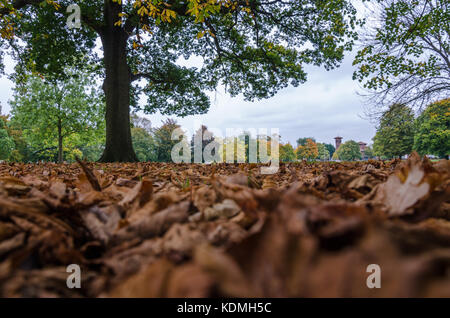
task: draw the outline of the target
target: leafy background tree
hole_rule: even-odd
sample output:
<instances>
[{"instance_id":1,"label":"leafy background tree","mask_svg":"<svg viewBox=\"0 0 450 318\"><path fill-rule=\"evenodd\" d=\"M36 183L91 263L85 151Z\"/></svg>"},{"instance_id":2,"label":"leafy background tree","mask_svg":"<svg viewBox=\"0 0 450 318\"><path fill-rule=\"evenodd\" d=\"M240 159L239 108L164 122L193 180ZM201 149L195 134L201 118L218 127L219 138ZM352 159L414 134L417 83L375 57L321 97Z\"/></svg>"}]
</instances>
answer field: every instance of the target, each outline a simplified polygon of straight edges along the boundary
<instances>
[{"instance_id":1,"label":"leafy background tree","mask_svg":"<svg viewBox=\"0 0 450 318\"><path fill-rule=\"evenodd\" d=\"M300 146L305 146L307 144L308 140L310 140L315 143L316 142L315 138L311 137L302 137L298 139L297 140L297 147Z\"/></svg>"},{"instance_id":2,"label":"leafy background tree","mask_svg":"<svg viewBox=\"0 0 450 318\"><path fill-rule=\"evenodd\" d=\"M227 162L227 149L231 148L234 155L234 162L244 163L245 162L263 162L265 163L272 160L272 143L275 137L277 137L279 141L280 136L268 136L264 134L260 135L254 136L249 131L245 131L236 137L230 136L223 139L223 145L222 149L223 153L223 160ZM278 159L282 160L283 155L286 160L289 160L291 154L289 154L289 146L284 148L285 145L279 144L279 155ZM251 148L257 152L252 155L250 153ZM264 142L266 144L265 149L263 146ZM287 153L282 152L287 149ZM221 139L217 138L218 142Z\"/></svg>"},{"instance_id":3,"label":"leafy background tree","mask_svg":"<svg viewBox=\"0 0 450 318\"><path fill-rule=\"evenodd\" d=\"M356 141L350 140L340 145L340 146L335 153L334 158L335 159L337 159L345 161L351 161L358 160L362 158L362 154L361 154L359 145Z\"/></svg>"},{"instance_id":4,"label":"leafy background tree","mask_svg":"<svg viewBox=\"0 0 450 318\"><path fill-rule=\"evenodd\" d=\"M20 82L24 74L37 73L47 76L65 77L64 66L73 64L74 58L78 66L82 66L81 57L89 58L89 64L97 63L104 77L103 87L106 101L106 142L101 161L137 161L132 145L130 122L130 106L138 107L137 102L143 93L147 98L147 102L141 109L148 114L158 112L182 116L205 113L211 104L205 92L223 85L232 96L242 93L246 100L251 100L272 97L275 93L289 85L296 86L306 81L305 65L323 66L327 69L335 68L342 62L345 51L350 51L357 36L355 29L362 22L356 18L356 11L350 1L340 0L318 1L313 0L273 1L221 1L189 0L185 1L99 0L86 1L66 0L24 0L3 2L5 7L0 8L0 34L3 39L3 45L14 48L14 57L18 63L14 78ZM74 2L81 7L81 29L68 30L66 8ZM203 65L196 67L181 66L178 62L180 58L202 57ZM94 49L97 38L101 40L103 60L99 59Z\"/></svg>"},{"instance_id":5,"label":"leafy background tree","mask_svg":"<svg viewBox=\"0 0 450 318\"><path fill-rule=\"evenodd\" d=\"M172 140L172 134L175 129L182 128L175 120L169 118L162 122L162 126L155 129L153 137L154 138L156 153L156 160L159 162L172 162L171 153L173 146L179 143L181 140ZM189 149L189 145L186 145L186 149Z\"/></svg>"},{"instance_id":6,"label":"leafy background tree","mask_svg":"<svg viewBox=\"0 0 450 318\"><path fill-rule=\"evenodd\" d=\"M152 136L148 131L143 128L139 127L134 127L131 129L133 144L134 148L139 161L145 162L149 162L149 161L153 162L157 161L155 142Z\"/></svg>"},{"instance_id":7,"label":"leafy background tree","mask_svg":"<svg viewBox=\"0 0 450 318\"><path fill-rule=\"evenodd\" d=\"M371 145L367 146L366 146L364 153L364 156L368 159L370 159L374 157L375 156L374 153L373 149Z\"/></svg>"},{"instance_id":8,"label":"leafy background tree","mask_svg":"<svg viewBox=\"0 0 450 318\"><path fill-rule=\"evenodd\" d=\"M299 145L296 150L296 153L297 159L303 159L312 160L317 158L319 154L317 145L312 138L307 138L306 141L305 145Z\"/></svg>"},{"instance_id":9,"label":"leafy background tree","mask_svg":"<svg viewBox=\"0 0 450 318\"><path fill-rule=\"evenodd\" d=\"M88 69L80 70L69 68L65 72L71 75L67 79L61 80L48 78L44 79L34 76L29 78L21 85L15 88L13 99L11 103L12 122L22 127L24 137L33 148L33 153L38 153L50 160L55 158L55 149L57 149L56 161L61 162L65 159L73 160L75 156L81 157L83 154L79 146L87 146L98 143L104 135L104 104L100 95L95 86L95 78L90 74Z\"/></svg>"},{"instance_id":10,"label":"leafy background tree","mask_svg":"<svg viewBox=\"0 0 450 318\"><path fill-rule=\"evenodd\" d=\"M257 136L252 136L251 132L245 130L242 134L237 137L238 140L236 144L236 151L238 151L238 146L243 145L245 150L244 155L245 155L244 162L250 162L251 160L255 160L255 158L250 158L250 149L255 146L252 145L256 145L256 161L258 161L259 153L258 148L259 150L258 140Z\"/></svg>"},{"instance_id":11,"label":"leafy background tree","mask_svg":"<svg viewBox=\"0 0 450 318\"><path fill-rule=\"evenodd\" d=\"M240 162L261 162L267 160L271 153L270 141L270 137L263 135L259 135L255 136L249 131L245 131L236 137L235 143L236 159L239 158ZM264 159L261 156L260 150L261 142L265 142L267 145L266 154L263 154ZM252 156L250 152L252 148L256 153Z\"/></svg>"},{"instance_id":12,"label":"leafy background tree","mask_svg":"<svg viewBox=\"0 0 450 318\"><path fill-rule=\"evenodd\" d=\"M321 160L329 160L331 158L330 155L330 154L325 144L321 143L317 143L318 152L318 156L317 158Z\"/></svg>"},{"instance_id":13,"label":"leafy background tree","mask_svg":"<svg viewBox=\"0 0 450 318\"><path fill-rule=\"evenodd\" d=\"M336 149L335 148L332 144L324 144L329 153L330 157L331 158L335 152Z\"/></svg>"},{"instance_id":14,"label":"leafy background tree","mask_svg":"<svg viewBox=\"0 0 450 318\"><path fill-rule=\"evenodd\" d=\"M8 137L12 138L14 142L14 147L8 158L5 159L15 162L28 161L29 155L28 145L23 136L23 130L21 126L17 123L11 122L8 117L10 116L2 115L2 106L0 102L0 126L6 130Z\"/></svg>"},{"instance_id":15,"label":"leafy background tree","mask_svg":"<svg viewBox=\"0 0 450 318\"><path fill-rule=\"evenodd\" d=\"M257 157L257 162L262 163L266 163L273 159L275 155L272 152L272 143L275 143L275 139L279 140L281 139L280 135L275 135L277 134L269 135L261 134L257 136L257 150L258 148ZM276 159L279 159L279 143L278 146L278 158Z\"/></svg>"},{"instance_id":16,"label":"leafy background tree","mask_svg":"<svg viewBox=\"0 0 450 318\"><path fill-rule=\"evenodd\" d=\"M27 143L23 135L23 131L21 126L16 123L7 120L7 130L9 135L14 141L15 146L9 158L9 161L18 162L29 161L30 155L30 151Z\"/></svg>"},{"instance_id":17,"label":"leafy background tree","mask_svg":"<svg viewBox=\"0 0 450 318\"><path fill-rule=\"evenodd\" d=\"M450 5L448 0L428 0L424 1L410 0L379 0L368 2L369 14L374 23L365 26L366 34L361 36L362 45L353 63L358 67L354 73L353 78L361 82L366 89L369 105L374 106L369 109L369 114L378 118L389 105L396 104L405 104L420 109L432 101L448 96L450 88L450 34L449 19Z\"/></svg>"},{"instance_id":18,"label":"leafy background tree","mask_svg":"<svg viewBox=\"0 0 450 318\"><path fill-rule=\"evenodd\" d=\"M142 128L148 132L151 133L152 129L152 123L149 119L140 116L135 113L131 115L131 121L132 127L138 128Z\"/></svg>"},{"instance_id":19,"label":"leafy background tree","mask_svg":"<svg viewBox=\"0 0 450 318\"><path fill-rule=\"evenodd\" d=\"M296 158L296 156L295 151L293 147L290 143L287 143L283 145L280 145L279 151L280 159L281 162L294 162Z\"/></svg>"},{"instance_id":20,"label":"leafy background tree","mask_svg":"<svg viewBox=\"0 0 450 318\"><path fill-rule=\"evenodd\" d=\"M242 163L248 161L248 140L245 136L237 136L239 137L230 136L226 137L223 141L223 157L225 162L227 162L227 150L230 149L233 153L233 162L237 163L238 162Z\"/></svg>"},{"instance_id":21,"label":"leafy background tree","mask_svg":"<svg viewBox=\"0 0 450 318\"><path fill-rule=\"evenodd\" d=\"M450 151L450 99L446 99L430 104L416 120L415 124L416 130L414 137L414 148L419 154L424 155L429 154L448 158Z\"/></svg>"},{"instance_id":22,"label":"leafy background tree","mask_svg":"<svg viewBox=\"0 0 450 318\"><path fill-rule=\"evenodd\" d=\"M10 137L7 130L6 123L6 117L2 116L1 115L1 110L0 113L0 160L5 160L9 159L15 147L14 139Z\"/></svg>"},{"instance_id":23,"label":"leafy background tree","mask_svg":"<svg viewBox=\"0 0 450 318\"><path fill-rule=\"evenodd\" d=\"M388 158L400 157L411 152L413 147L414 139L414 115L412 109L403 104L393 104L388 110L384 112L380 119L376 134L373 139L373 150L376 155Z\"/></svg>"},{"instance_id":24,"label":"leafy background tree","mask_svg":"<svg viewBox=\"0 0 450 318\"><path fill-rule=\"evenodd\" d=\"M136 114L131 115L132 125L131 131L133 143L133 148L134 148L139 161L146 162L153 162L157 161L156 146L153 136L151 121L145 118L137 116Z\"/></svg>"},{"instance_id":25,"label":"leafy background tree","mask_svg":"<svg viewBox=\"0 0 450 318\"><path fill-rule=\"evenodd\" d=\"M216 143L214 134L210 131L208 130L207 126L202 125L194 134L191 139L191 162L205 162L205 159L203 155L205 150L205 147L208 145L214 146L214 150L213 148L211 155L214 156L215 154L215 149L220 149L218 145L210 144L212 143ZM196 142L198 142L201 148L201 158L195 158L195 150Z\"/></svg>"}]
</instances>

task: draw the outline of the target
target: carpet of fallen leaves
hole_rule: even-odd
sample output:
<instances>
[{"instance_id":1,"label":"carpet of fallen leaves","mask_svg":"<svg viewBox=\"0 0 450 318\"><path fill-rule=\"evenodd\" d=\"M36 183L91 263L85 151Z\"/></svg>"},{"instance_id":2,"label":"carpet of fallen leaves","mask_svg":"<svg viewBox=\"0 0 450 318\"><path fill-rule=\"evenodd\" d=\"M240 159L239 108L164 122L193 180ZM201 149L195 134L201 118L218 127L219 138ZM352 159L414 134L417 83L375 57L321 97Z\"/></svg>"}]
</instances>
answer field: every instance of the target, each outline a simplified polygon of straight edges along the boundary
<instances>
[{"instance_id":1,"label":"carpet of fallen leaves","mask_svg":"<svg viewBox=\"0 0 450 318\"><path fill-rule=\"evenodd\" d=\"M78 163L65 165L51 164L0 164L0 297L218 297L405 297L450 296L450 162L445 160L433 163L414 154L407 161L338 163L303 163L281 164L277 175L261 175L259 164L218 164L208 165L151 163L117 164ZM82 271L81 289L69 289L66 284L68 264L79 264ZM369 289L366 284L368 264L378 264L381 269L381 289Z\"/></svg>"}]
</instances>

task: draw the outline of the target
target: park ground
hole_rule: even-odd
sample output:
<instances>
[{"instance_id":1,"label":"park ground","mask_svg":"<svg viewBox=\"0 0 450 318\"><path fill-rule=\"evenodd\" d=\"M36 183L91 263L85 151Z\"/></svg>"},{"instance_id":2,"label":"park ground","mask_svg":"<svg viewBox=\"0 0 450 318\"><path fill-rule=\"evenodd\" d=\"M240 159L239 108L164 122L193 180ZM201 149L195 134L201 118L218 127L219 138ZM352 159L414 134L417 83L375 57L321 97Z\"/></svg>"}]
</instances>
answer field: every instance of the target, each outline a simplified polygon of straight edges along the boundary
<instances>
[{"instance_id":1,"label":"park ground","mask_svg":"<svg viewBox=\"0 0 450 318\"><path fill-rule=\"evenodd\" d=\"M271 175L262 175L258 164L170 164L158 163L106 164L80 162L73 164L0 164L0 297L206 297L217 296L240 297L393 297L450 296L450 164L448 160L431 162L414 154L406 161L383 161L296 163L281 164L278 173ZM81 288L69 288L67 268L72 263L81 268ZM371 276L374 268L379 269L381 276Z\"/></svg>"}]
</instances>

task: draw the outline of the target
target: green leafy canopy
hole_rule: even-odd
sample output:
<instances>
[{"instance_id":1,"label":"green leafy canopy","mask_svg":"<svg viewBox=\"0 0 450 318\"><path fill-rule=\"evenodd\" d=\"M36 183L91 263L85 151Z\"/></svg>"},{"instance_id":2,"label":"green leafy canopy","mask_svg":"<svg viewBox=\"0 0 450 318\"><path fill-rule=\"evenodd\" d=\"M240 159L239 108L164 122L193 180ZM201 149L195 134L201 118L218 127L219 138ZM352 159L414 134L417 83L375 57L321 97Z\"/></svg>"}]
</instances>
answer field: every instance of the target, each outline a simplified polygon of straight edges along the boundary
<instances>
[{"instance_id":1,"label":"green leafy canopy","mask_svg":"<svg viewBox=\"0 0 450 318\"><path fill-rule=\"evenodd\" d=\"M414 115L412 110L408 106L401 104L393 104L388 110L383 113L375 136L373 139L374 142L373 147L374 153L379 156L388 157L386 158L399 157L408 154L412 151L414 139Z\"/></svg>"},{"instance_id":2,"label":"green leafy canopy","mask_svg":"<svg viewBox=\"0 0 450 318\"><path fill-rule=\"evenodd\" d=\"M105 10L114 10L113 22L116 29L124 31L127 42L127 58L132 86L131 105L138 107L137 102L142 94L147 98L142 110L148 113L174 114L180 116L206 112L209 107L209 100L205 92L221 85L225 87L232 96L242 93L247 100L271 97L279 90L291 84L295 86L306 81L305 64L322 65L327 69L337 67L342 60L345 51L351 50L357 35L354 29L361 22L356 17L356 11L349 1L339 0L320 1L312 0L275 1L255 0L238 1L224 0L113 1L109 0L3 1L0 10L0 19L8 46L14 48L14 54L18 63L16 77L25 72L64 76L64 66L79 63L83 57L102 67L102 63L95 52L96 40L104 35L111 19ZM72 2L80 6L82 15L82 28L69 30L66 25L67 14L65 10ZM201 57L201 67L185 67L178 62L181 57L187 60L194 57ZM14 27L9 38L7 28L11 23Z\"/></svg>"},{"instance_id":3,"label":"green leafy canopy","mask_svg":"<svg viewBox=\"0 0 450 318\"><path fill-rule=\"evenodd\" d=\"M442 157L450 155L450 99L446 99L441 101L430 104L419 117L415 121L414 149L422 155L430 154Z\"/></svg>"},{"instance_id":4,"label":"green leafy canopy","mask_svg":"<svg viewBox=\"0 0 450 318\"><path fill-rule=\"evenodd\" d=\"M362 155L361 154L359 145L356 141L350 140L340 145L340 147L336 150L334 158L335 157L336 157L341 160L348 161L352 161L361 159Z\"/></svg>"}]
</instances>

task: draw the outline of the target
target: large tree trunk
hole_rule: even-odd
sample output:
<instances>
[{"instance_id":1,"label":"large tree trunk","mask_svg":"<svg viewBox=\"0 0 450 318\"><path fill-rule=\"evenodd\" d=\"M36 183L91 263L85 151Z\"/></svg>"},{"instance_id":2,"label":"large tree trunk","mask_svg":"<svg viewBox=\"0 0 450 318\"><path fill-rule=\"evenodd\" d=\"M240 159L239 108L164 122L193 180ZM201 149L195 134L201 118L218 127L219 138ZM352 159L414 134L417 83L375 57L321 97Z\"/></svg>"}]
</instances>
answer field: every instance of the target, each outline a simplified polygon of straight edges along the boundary
<instances>
[{"instance_id":1,"label":"large tree trunk","mask_svg":"<svg viewBox=\"0 0 450 318\"><path fill-rule=\"evenodd\" d=\"M104 152L99 161L104 162L136 162L137 158L132 145L129 110L130 98L131 72L127 63L126 46L128 36L122 28L113 26L121 9L111 1L105 1L105 20L106 24L101 33L101 38L103 47L106 75L103 86L106 97L106 143Z\"/></svg>"}]
</instances>

